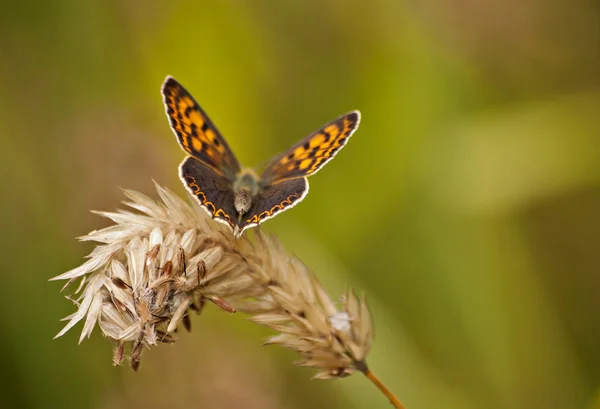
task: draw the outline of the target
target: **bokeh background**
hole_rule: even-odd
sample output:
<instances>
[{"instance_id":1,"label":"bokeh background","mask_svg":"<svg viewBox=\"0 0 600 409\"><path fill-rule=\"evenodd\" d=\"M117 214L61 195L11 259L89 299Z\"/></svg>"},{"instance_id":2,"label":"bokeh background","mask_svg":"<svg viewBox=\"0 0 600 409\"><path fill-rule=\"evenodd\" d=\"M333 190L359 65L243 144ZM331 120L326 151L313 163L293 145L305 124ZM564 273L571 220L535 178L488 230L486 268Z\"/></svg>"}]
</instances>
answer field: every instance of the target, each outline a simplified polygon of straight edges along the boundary
<instances>
[{"instance_id":1,"label":"bokeh background","mask_svg":"<svg viewBox=\"0 0 600 409\"><path fill-rule=\"evenodd\" d=\"M78 347L80 325L59 340L51 340L75 307L58 292L63 283L46 280L80 264L93 246L74 239L109 223L88 210L115 210L123 198L120 187L138 190L155 197L152 179L183 195L176 168L184 156L168 126L159 90L165 75L173 75L187 87L214 120L244 165L259 164L321 125L352 108L362 110L362 125L342 153L311 181L311 192L302 204L265 224L265 231L277 233L288 249L310 265L333 297L351 286L368 295L377 331L369 366L413 409L599 408L600 354L600 2L587 0L455 0L191 1L57 1L25 0L0 3L0 248L2 259L0 310L0 392L3 408L48 408L389 408L387 400L360 374L340 381L310 381L313 371L293 366L294 353L260 345L269 331L210 307L193 320L193 331L172 346L160 346L144 354L140 373L111 366L111 346L97 331Z\"/></svg>"}]
</instances>

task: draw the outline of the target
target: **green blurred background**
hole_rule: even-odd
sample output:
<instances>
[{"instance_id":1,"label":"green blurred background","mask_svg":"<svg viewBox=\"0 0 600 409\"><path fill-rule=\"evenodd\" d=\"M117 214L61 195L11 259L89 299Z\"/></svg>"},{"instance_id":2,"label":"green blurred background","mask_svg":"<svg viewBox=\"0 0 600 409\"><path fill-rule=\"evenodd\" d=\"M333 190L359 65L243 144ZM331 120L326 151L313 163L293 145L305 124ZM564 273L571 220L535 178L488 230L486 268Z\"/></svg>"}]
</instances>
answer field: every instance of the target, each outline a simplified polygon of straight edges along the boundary
<instances>
[{"instance_id":1,"label":"green blurred background","mask_svg":"<svg viewBox=\"0 0 600 409\"><path fill-rule=\"evenodd\" d=\"M92 245L73 238L109 224L88 210L114 210L123 198L119 187L135 189L155 197L152 179L184 195L176 168L184 156L167 124L159 88L168 73L183 83L212 117L244 165L259 164L342 112L359 108L364 116L359 130L339 156L311 180L311 192L301 205L265 224L265 230L274 233L316 272L333 298L351 286L368 295L377 331L369 364L410 408L480 409L600 407L600 77L600 2L588 0L396 1L385 0L263 1L29 1L3 1L0 6L0 129L2 292L0 299L0 394L5 408L56 408L205 407L216 408L389 408L389 404L361 374L336 382L309 381L314 371L293 366L294 354L274 347L260 348L267 330L209 307L193 321L193 330L173 346L160 346L144 354L140 372L111 367L111 345L96 332L78 347L80 325L59 340L51 340L75 307L58 293L62 284L46 280L82 263Z\"/></svg>"}]
</instances>

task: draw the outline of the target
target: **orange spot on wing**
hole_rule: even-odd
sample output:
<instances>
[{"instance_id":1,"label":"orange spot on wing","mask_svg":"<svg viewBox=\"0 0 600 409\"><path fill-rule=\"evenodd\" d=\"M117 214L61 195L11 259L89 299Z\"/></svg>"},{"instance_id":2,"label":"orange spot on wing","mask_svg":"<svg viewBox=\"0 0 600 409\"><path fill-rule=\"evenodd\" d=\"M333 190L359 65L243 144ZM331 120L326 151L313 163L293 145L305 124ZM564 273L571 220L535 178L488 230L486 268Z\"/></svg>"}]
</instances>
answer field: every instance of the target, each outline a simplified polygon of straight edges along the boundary
<instances>
[{"instance_id":1,"label":"orange spot on wing","mask_svg":"<svg viewBox=\"0 0 600 409\"><path fill-rule=\"evenodd\" d=\"M300 169L303 170L309 167L312 161L311 159L306 159L302 161L299 166Z\"/></svg>"},{"instance_id":2,"label":"orange spot on wing","mask_svg":"<svg viewBox=\"0 0 600 409\"><path fill-rule=\"evenodd\" d=\"M333 124L328 126L324 129L326 131L324 132L331 134L336 139L339 133L339 128L337 125Z\"/></svg>"},{"instance_id":3,"label":"orange spot on wing","mask_svg":"<svg viewBox=\"0 0 600 409\"><path fill-rule=\"evenodd\" d=\"M313 149L320 146L324 142L325 138L324 134L318 134L317 136L313 138L310 142L310 148L314 148Z\"/></svg>"},{"instance_id":4,"label":"orange spot on wing","mask_svg":"<svg viewBox=\"0 0 600 409\"><path fill-rule=\"evenodd\" d=\"M206 137L210 143L214 143L213 142L216 138L216 136L213 130L212 129L208 129L205 133Z\"/></svg>"},{"instance_id":5,"label":"orange spot on wing","mask_svg":"<svg viewBox=\"0 0 600 409\"><path fill-rule=\"evenodd\" d=\"M199 127L204 123L203 119L199 112L192 110L190 113L188 118L186 118L190 123L194 123Z\"/></svg>"},{"instance_id":6,"label":"orange spot on wing","mask_svg":"<svg viewBox=\"0 0 600 409\"><path fill-rule=\"evenodd\" d=\"M180 103L183 109L185 110L185 108L195 105L193 100L190 97L186 96L180 99Z\"/></svg>"},{"instance_id":7,"label":"orange spot on wing","mask_svg":"<svg viewBox=\"0 0 600 409\"><path fill-rule=\"evenodd\" d=\"M202 148L202 144L200 140L196 138L193 138L192 141L192 145L194 150L200 152Z\"/></svg>"}]
</instances>

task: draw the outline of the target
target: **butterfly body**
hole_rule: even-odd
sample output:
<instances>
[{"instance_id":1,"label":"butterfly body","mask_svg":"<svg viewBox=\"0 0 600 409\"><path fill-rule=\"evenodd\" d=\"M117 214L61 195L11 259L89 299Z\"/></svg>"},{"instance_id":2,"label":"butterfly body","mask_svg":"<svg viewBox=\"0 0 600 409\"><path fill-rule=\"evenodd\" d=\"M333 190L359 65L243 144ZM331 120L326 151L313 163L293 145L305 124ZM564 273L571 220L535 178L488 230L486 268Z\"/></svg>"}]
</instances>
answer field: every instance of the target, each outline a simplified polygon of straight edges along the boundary
<instances>
[{"instance_id":1,"label":"butterfly body","mask_svg":"<svg viewBox=\"0 0 600 409\"><path fill-rule=\"evenodd\" d=\"M234 206L238 215L238 221L241 222L241 218L250 210L254 199L258 194L260 190L260 179L252 169L243 169L238 174L232 185L232 187L234 194Z\"/></svg>"},{"instance_id":2,"label":"butterfly body","mask_svg":"<svg viewBox=\"0 0 600 409\"><path fill-rule=\"evenodd\" d=\"M357 111L352 111L327 124L273 159L260 175L249 168L242 168L224 139L206 114L188 92L173 78L167 77L162 89L167 116L180 145L190 156L183 160L179 168L180 177L185 186L212 218L229 226L237 238L248 228L253 227L300 202L308 192L308 176L317 172L341 149L358 126L361 114Z\"/></svg>"}]
</instances>

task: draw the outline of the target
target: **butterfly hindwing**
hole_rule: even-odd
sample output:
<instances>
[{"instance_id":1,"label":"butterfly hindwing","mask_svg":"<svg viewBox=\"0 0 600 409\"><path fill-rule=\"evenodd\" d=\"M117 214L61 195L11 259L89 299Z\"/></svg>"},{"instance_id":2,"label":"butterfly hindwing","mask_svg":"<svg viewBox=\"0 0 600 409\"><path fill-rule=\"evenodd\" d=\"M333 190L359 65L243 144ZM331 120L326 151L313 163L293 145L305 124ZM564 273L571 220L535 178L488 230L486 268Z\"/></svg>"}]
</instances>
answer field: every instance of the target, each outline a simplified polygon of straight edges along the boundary
<instances>
[{"instance_id":1,"label":"butterfly hindwing","mask_svg":"<svg viewBox=\"0 0 600 409\"><path fill-rule=\"evenodd\" d=\"M244 215L240 228L242 232L247 228L252 227L292 207L298 203L305 197L308 192L308 182L306 178L305 177L285 180L268 185L262 188L258 195L254 199L253 204L248 213Z\"/></svg>"},{"instance_id":2,"label":"butterfly hindwing","mask_svg":"<svg viewBox=\"0 0 600 409\"><path fill-rule=\"evenodd\" d=\"M352 111L327 124L281 154L268 165L262 175L263 184L273 183L277 181L308 176L317 172L345 145L352 134L357 128L360 121L360 112Z\"/></svg>"},{"instance_id":3,"label":"butterfly hindwing","mask_svg":"<svg viewBox=\"0 0 600 409\"><path fill-rule=\"evenodd\" d=\"M171 77L167 77L163 85L162 90L167 116L181 146L187 153L230 179L234 178L236 173L240 170L240 165L226 142L210 119L184 87Z\"/></svg>"},{"instance_id":4,"label":"butterfly hindwing","mask_svg":"<svg viewBox=\"0 0 600 409\"><path fill-rule=\"evenodd\" d=\"M201 205L210 215L213 219L226 224L233 228L236 223L236 211L234 207L234 193L231 187L231 182L226 178L210 167L192 157L188 157L180 164L180 178L190 193L195 196Z\"/></svg>"}]
</instances>

